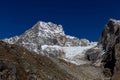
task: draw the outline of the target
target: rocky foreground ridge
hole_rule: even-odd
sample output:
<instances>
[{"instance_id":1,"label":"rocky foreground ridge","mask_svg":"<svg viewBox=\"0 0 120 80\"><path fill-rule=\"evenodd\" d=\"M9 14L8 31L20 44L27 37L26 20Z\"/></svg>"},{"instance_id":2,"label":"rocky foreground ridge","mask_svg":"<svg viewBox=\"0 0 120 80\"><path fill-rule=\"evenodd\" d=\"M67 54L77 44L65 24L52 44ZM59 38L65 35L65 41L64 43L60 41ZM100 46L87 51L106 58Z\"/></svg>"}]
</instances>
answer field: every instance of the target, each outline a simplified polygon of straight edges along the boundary
<instances>
[{"instance_id":1,"label":"rocky foreground ridge","mask_svg":"<svg viewBox=\"0 0 120 80\"><path fill-rule=\"evenodd\" d=\"M31 52L24 48L16 45L12 45L5 43L1 41L0 42L0 80L97 80L103 78L101 72L101 68L90 65L84 65L78 66L65 61L60 59L56 59L51 57L47 57L40 54L37 54L33 52Z\"/></svg>"},{"instance_id":2,"label":"rocky foreground ridge","mask_svg":"<svg viewBox=\"0 0 120 80\"><path fill-rule=\"evenodd\" d=\"M22 47L16 46L18 45L12 45L5 43L1 41L0 42L0 80L75 80L77 79L73 77L73 76L69 74L65 71L59 68L59 66L50 59L44 56L36 54L37 53L32 53Z\"/></svg>"},{"instance_id":3,"label":"rocky foreground ridge","mask_svg":"<svg viewBox=\"0 0 120 80\"><path fill-rule=\"evenodd\" d=\"M61 25L56 25L52 23L39 22L30 29L26 31L26 32L19 36L14 37L9 39L4 39L3 41L5 42L0 42L1 60L1 65L0 70L1 80L119 80L120 78L120 64L119 55L120 55L119 51L120 45L120 21L118 20L110 19L106 25L102 33L98 42L99 43L93 42L89 42L88 40L84 39L78 39L78 38L66 35L62 29ZM12 74L9 74L11 70ZM9 57L6 56L11 56ZM19 76L24 76L22 77Z\"/></svg>"}]
</instances>

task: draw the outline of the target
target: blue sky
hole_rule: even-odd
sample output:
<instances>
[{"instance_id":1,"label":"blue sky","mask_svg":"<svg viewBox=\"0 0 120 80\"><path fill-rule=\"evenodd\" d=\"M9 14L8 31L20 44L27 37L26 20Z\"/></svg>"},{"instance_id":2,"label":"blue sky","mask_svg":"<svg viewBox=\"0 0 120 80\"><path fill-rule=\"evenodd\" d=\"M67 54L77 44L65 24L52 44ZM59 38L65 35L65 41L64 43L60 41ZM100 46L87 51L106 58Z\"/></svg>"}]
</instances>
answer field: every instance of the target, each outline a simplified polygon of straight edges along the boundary
<instances>
[{"instance_id":1,"label":"blue sky","mask_svg":"<svg viewBox=\"0 0 120 80\"><path fill-rule=\"evenodd\" d=\"M8 38L13 36L22 34L24 31L30 28L38 21L43 21L48 22L50 21L54 23L63 25L64 30L66 34L67 34L81 38L86 38L90 40L91 41L97 41L104 27L104 26L110 18L120 19L120 1L118 0L1 0L0 3L0 39L2 39L8 37Z\"/></svg>"}]
</instances>

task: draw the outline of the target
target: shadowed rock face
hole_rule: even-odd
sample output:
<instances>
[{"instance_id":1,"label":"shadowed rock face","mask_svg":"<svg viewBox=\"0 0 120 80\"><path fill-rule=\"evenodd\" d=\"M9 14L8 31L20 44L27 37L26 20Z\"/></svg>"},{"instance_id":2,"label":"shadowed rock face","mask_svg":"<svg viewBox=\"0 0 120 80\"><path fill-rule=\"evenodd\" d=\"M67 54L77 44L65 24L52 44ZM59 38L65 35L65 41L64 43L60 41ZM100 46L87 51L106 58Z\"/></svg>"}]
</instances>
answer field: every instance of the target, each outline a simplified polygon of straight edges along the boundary
<instances>
[{"instance_id":1,"label":"shadowed rock face","mask_svg":"<svg viewBox=\"0 0 120 80\"><path fill-rule=\"evenodd\" d=\"M36 53L29 52L29 51L21 47L14 45L10 45L5 43L1 41L0 42L0 80L78 80L72 76L65 71L59 68L59 66L51 60L51 59L41 55L37 55Z\"/></svg>"},{"instance_id":2,"label":"shadowed rock face","mask_svg":"<svg viewBox=\"0 0 120 80\"><path fill-rule=\"evenodd\" d=\"M99 60L101 55L99 55L103 52L99 49L98 49L90 48L92 49L88 49L85 54L86 55L85 58L93 63L94 63L98 60Z\"/></svg>"},{"instance_id":3,"label":"shadowed rock face","mask_svg":"<svg viewBox=\"0 0 120 80\"><path fill-rule=\"evenodd\" d=\"M105 25L104 31L103 31L98 43L98 46L102 46L104 51L105 51L105 55L104 53L102 62L104 63L104 71L103 71L105 75L105 76L110 77L112 76L112 80L119 80L120 78L120 72L119 74L120 70L120 66L119 68L120 64L120 55L119 57L120 53L120 45L119 47L120 43L120 21L116 20L110 19L108 23L106 24L108 25Z\"/></svg>"}]
</instances>

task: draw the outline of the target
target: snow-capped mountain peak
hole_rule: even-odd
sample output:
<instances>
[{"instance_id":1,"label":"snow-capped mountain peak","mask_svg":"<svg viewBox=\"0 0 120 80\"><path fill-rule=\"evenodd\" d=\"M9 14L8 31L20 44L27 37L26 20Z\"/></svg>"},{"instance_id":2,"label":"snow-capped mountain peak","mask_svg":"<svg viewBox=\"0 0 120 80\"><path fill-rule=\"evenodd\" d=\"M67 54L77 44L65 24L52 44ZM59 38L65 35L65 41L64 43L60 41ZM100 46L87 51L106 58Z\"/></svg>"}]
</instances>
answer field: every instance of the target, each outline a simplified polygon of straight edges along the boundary
<instances>
[{"instance_id":1,"label":"snow-capped mountain peak","mask_svg":"<svg viewBox=\"0 0 120 80\"><path fill-rule=\"evenodd\" d=\"M32 30L32 31L36 31L35 35L36 34L37 34L39 38L39 36L42 37L40 36L46 37L50 37L54 38L57 34L61 35L65 35L63 29L61 25L57 25L52 23L53 22L50 22L46 23L48 22L38 21L32 28L25 32L29 33L28 32ZM32 32L30 32L30 33L31 33Z\"/></svg>"},{"instance_id":2,"label":"snow-capped mountain peak","mask_svg":"<svg viewBox=\"0 0 120 80\"><path fill-rule=\"evenodd\" d=\"M51 22L48 22L38 21L33 27L23 33L22 35L13 37L8 39L4 39L3 41L7 42L7 43L20 45L24 47L30 51L33 51L39 53L43 53L44 55L51 56L59 57L65 54L66 56L67 54L67 56L63 58L68 59L70 59L66 57L68 56L74 56L72 58L73 61L74 59L74 57L82 53L84 52L82 51L89 49L89 45L90 47L90 48L95 46L97 43L90 42L89 40L85 39L80 39L73 36L66 35L64 32L62 25L58 25ZM69 49L73 49L71 50L69 52ZM47 47L43 46L46 45L47 45ZM71 60L66 60L69 61ZM46 49L43 49L44 48Z\"/></svg>"}]
</instances>

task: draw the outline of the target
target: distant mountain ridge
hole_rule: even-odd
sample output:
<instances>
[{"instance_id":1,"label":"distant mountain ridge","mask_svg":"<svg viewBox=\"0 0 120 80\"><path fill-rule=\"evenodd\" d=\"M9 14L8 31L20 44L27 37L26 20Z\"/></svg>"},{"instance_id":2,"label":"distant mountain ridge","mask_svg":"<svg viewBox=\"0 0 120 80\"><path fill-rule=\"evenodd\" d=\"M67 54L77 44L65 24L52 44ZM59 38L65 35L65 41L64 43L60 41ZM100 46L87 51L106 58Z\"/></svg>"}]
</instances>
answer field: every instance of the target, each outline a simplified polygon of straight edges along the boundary
<instances>
[{"instance_id":1,"label":"distant mountain ridge","mask_svg":"<svg viewBox=\"0 0 120 80\"><path fill-rule=\"evenodd\" d=\"M81 39L81 40L75 37L67 35L65 33L63 30L62 26L61 25L57 25L53 23L49 22L47 23L42 21L38 21L32 28L24 32L22 35L13 37L9 39L4 39L5 42L12 44L18 44L22 45L28 49L32 51L33 51L33 49L34 47L34 51L39 52L39 50L42 44L43 45L52 45L67 46L86 46L92 44L88 41L90 40L85 39ZM33 48L28 47L30 46L34 46ZM36 47L37 49L36 51L35 49Z\"/></svg>"},{"instance_id":2,"label":"distant mountain ridge","mask_svg":"<svg viewBox=\"0 0 120 80\"><path fill-rule=\"evenodd\" d=\"M30 51L33 51L39 54L39 53L43 53L41 54L48 56L57 57L65 59L67 58L67 61L69 61L73 63L81 64L79 59L76 60L76 57L77 55L85 57L84 56L84 54L86 50L90 48L95 46L98 43L96 42L90 42L89 40L85 39L79 39L79 38L67 35L65 33L61 25L57 25L51 22L48 22L38 21L34 26L23 33L22 35L13 37L8 39L6 39L2 40L10 44L15 44L20 45L24 47ZM84 62L83 59L82 62Z\"/></svg>"}]
</instances>

